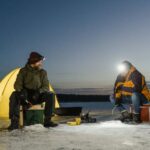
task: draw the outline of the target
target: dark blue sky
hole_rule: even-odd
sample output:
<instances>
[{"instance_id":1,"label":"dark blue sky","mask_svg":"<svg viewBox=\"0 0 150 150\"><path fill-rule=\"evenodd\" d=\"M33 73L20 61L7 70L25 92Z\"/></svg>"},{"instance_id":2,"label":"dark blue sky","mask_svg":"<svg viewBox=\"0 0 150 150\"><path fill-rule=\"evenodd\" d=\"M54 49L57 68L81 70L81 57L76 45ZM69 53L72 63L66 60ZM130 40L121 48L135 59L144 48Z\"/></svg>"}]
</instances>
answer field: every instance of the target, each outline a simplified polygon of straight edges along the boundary
<instances>
[{"instance_id":1,"label":"dark blue sky","mask_svg":"<svg viewBox=\"0 0 150 150\"><path fill-rule=\"evenodd\" d=\"M33 50L42 53L47 59L45 62L45 67L49 74L49 78L53 85L58 88L81 88L104 87L112 85L117 75L116 69L116 65L125 59L130 61L137 66L138 69L145 75L147 80L150 80L150 1L148 0L0 0L0 75L1 77L13 69L19 66L22 67L26 62L29 53Z\"/></svg>"}]
</instances>

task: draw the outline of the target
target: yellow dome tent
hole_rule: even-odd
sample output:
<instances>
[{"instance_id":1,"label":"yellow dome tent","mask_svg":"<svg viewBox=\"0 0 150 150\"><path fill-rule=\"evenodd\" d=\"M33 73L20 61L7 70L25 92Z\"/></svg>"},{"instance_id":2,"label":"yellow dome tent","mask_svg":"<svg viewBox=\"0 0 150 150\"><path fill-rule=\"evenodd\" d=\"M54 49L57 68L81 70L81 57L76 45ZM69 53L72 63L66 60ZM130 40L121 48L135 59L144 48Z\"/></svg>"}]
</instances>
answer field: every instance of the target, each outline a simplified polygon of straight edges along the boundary
<instances>
[{"instance_id":1,"label":"yellow dome tent","mask_svg":"<svg viewBox=\"0 0 150 150\"><path fill-rule=\"evenodd\" d=\"M18 74L20 70L20 68L18 68L12 71L7 75L0 81L0 118L4 118L8 119L9 117L9 98L12 93L14 90L14 83ZM58 108L59 106L59 104L56 95L55 97L55 107ZM48 87L50 87L50 91L54 92L54 91L51 85Z\"/></svg>"}]
</instances>

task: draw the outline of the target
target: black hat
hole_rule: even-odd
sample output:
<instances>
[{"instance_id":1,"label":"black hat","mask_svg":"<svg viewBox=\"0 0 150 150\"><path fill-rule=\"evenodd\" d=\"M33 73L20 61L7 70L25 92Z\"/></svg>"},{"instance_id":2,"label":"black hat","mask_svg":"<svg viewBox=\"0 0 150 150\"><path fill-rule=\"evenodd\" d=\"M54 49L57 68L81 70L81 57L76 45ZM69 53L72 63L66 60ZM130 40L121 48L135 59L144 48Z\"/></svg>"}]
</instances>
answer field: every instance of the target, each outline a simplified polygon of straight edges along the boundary
<instances>
[{"instance_id":1,"label":"black hat","mask_svg":"<svg viewBox=\"0 0 150 150\"><path fill-rule=\"evenodd\" d=\"M126 60L121 63L125 65L127 69L130 69L133 65L128 61Z\"/></svg>"},{"instance_id":2,"label":"black hat","mask_svg":"<svg viewBox=\"0 0 150 150\"><path fill-rule=\"evenodd\" d=\"M39 61L44 60L44 56L43 56L40 54L36 52L31 52L29 57L28 60L28 64L34 64Z\"/></svg>"}]
</instances>

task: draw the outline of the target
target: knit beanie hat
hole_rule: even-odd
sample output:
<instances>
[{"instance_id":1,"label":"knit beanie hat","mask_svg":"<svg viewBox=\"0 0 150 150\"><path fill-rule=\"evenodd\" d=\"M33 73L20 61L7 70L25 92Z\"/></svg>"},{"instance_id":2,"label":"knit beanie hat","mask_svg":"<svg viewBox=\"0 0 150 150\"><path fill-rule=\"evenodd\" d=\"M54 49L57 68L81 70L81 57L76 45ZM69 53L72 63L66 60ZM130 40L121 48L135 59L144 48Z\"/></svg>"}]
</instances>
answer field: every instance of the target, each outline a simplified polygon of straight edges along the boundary
<instances>
[{"instance_id":1,"label":"knit beanie hat","mask_svg":"<svg viewBox=\"0 0 150 150\"><path fill-rule=\"evenodd\" d=\"M36 52L31 52L29 57L28 60L28 64L34 64L38 62L39 61L44 60L44 56L43 56L40 54Z\"/></svg>"}]
</instances>

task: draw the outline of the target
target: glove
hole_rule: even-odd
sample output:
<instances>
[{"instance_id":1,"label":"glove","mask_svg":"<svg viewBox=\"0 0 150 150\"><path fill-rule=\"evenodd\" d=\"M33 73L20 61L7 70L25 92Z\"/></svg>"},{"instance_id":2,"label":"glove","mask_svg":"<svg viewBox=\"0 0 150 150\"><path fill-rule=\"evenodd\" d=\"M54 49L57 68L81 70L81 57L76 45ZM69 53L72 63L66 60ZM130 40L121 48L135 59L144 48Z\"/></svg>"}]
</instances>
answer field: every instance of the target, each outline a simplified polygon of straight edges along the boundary
<instances>
[{"instance_id":1,"label":"glove","mask_svg":"<svg viewBox=\"0 0 150 150\"><path fill-rule=\"evenodd\" d=\"M19 97L20 99L25 101L26 99L27 101L28 95L28 94L26 90L25 89L20 92L19 93Z\"/></svg>"},{"instance_id":2,"label":"glove","mask_svg":"<svg viewBox=\"0 0 150 150\"><path fill-rule=\"evenodd\" d=\"M24 89L17 94L19 94L19 98L21 103L23 106L28 108L30 105L27 99L28 99L28 94L27 90Z\"/></svg>"},{"instance_id":3,"label":"glove","mask_svg":"<svg viewBox=\"0 0 150 150\"><path fill-rule=\"evenodd\" d=\"M32 96L32 100L35 101L37 101L39 99L40 95L41 94L37 91L35 91Z\"/></svg>"}]
</instances>

